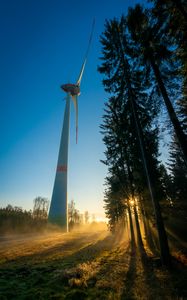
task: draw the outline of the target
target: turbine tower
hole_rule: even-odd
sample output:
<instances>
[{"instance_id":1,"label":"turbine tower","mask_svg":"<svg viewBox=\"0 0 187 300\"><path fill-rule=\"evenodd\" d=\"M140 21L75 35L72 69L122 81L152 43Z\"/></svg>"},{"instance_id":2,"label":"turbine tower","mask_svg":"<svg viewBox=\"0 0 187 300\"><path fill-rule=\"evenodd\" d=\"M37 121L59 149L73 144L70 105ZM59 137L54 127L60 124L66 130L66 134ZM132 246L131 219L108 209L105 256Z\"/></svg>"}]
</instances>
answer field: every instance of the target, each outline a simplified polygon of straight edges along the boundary
<instances>
[{"instance_id":1,"label":"turbine tower","mask_svg":"<svg viewBox=\"0 0 187 300\"><path fill-rule=\"evenodd\" d=\"M61 137L56 173L53 190L48 218L48 221L61 227L68 233L68 205L67 192L68 170L68 154L69 138L70 116L70 105L72 100L74 104L76 117L76 144L78 137L78 97L80 94L80 86L88 55L89 50L91 43L95 21L93 21L92 28L87 50L85 56L80 72L77 82L74 84L69 83L61 85L61 89L66 93L66 106L65 108L63 125Z\"/></svg>"}]
</instances>

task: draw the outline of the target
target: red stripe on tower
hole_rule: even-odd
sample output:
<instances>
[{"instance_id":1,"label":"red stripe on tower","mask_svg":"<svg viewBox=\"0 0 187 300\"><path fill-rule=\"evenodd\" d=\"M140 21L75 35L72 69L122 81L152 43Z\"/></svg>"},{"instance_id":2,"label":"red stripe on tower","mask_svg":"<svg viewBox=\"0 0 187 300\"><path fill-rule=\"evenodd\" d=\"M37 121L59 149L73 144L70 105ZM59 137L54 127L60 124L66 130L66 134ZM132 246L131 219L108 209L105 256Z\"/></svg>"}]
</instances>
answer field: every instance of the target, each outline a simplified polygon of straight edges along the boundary
<instances>
[{"instance_id":1,"label":"red stripe on tower","mask_svg":"<svg viewBox=\"0 0 187 300\"><path fill-rule=\"evenodd\" d=\"M67 172L67 166L65 165L61 165L57 166L57 172Z\"/></svg>"}]
</instances>

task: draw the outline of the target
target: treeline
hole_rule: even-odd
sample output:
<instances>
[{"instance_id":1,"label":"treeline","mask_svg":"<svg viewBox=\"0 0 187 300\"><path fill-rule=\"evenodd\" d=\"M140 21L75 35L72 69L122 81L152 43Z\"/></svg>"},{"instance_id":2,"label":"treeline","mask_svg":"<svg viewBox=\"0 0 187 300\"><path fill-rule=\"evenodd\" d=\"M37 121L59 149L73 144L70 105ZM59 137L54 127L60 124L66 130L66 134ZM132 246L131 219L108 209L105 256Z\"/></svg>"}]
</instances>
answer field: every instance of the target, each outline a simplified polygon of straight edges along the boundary
<instances>
[{"instance_id":1,"label":"treeline","mask_svg":"<svg viewBox=\"0 0 187 300\"><path fill-rule=\"evenodd\" d=\"M33 202L33 210L24 210L20 207L8 205L4 208L0 208L0 234L9 233L20 233L32 232L37 231L59 229L53 225L48 223L48 219L49 199L42 197L36 197ZM88 211L81 213L76 207L74 200L71 201L68 206L68 211L69 229L70 231L77 228L81 225L84 225L95 222L95 216L93 215L91 216Z\"/></svg>"},{"instance_id":2,"label":"treeline","mask_svg":"<svg viewBox=\"0 0 187 300\"><path fill-rule=\"evenodd\" d=\"M48 210L49 204L49 200L45 198L41 197L36 197L34 200L33 210L24 210L20 207L8 205L4 208L0 208L0 231L1 235L2 233L29 232L35 231L42 230L46 228L47 222Z\"/></svg>"},{"instance_id":3,"label":"treeline","mask_svg":"<svg viewBox=\"0 0 187 300\"><path fill-rule=\"evenodd\" d=\"M122 15L119 19L106 20L104 32L101 36L102 54L102 62L98 69L104 76L103 83L105 89L110 95L105 107L101 131L106 148L105 153L106 160L102 161L108 168L108 174L106 178L105 205L106 214L109 219L109 227L114 233L119 220L128 223L131 230L131 240L133 240L133 218L135 218L136 230L140 231L140 219L144 224L144 229L147 234L147 240L151 245L150 236L152 239L154 225L156 224L161 258L163 264L167 265L171 263L166 230L163 219L167 220L167 226L177 231L175 233L180 234L180 229L176 229L175 224L181 224L177 227L183 229L186 223L187 201L187 77L187 2L182 0L177 1L171 0L152 0L151 8L144 8L140 5L130 8L126 16ZM170 143L168 150L167 164L160 161L160 155L163 150L163 144L162 137L163 133L169 137ZM163 116L163 109L168 115L167 121Z\"/></svg>"}]
</instances>

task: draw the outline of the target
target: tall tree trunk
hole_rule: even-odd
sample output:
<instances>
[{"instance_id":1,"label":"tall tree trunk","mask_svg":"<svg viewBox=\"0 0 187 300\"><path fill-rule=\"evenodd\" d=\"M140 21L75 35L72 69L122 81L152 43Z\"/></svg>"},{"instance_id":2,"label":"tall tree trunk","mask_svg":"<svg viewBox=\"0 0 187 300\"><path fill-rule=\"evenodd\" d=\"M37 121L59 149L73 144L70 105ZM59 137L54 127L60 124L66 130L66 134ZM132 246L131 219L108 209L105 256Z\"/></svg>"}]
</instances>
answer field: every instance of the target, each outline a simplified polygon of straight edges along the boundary
<instances>
[{"instance_id":1,"label":"tall tree trunk","mask_svg":"<svg viewBox=\"0 0 187 300\"><path fill-rule=\"evenodd\" d=\"M171 102L169 98L164 84L161 76L159 68L155 62L153 57L151 54L150 58L150 62L152 67L157 81L164 100L166 107L168 111L169 116L174 128L177 138L184 156L185 162L187 166L187 138L182 129L179 121L177 117Z\"/></svg>"},{"instance_id":2,"label":"tall tree trunk","mask_svg":"<svg viewBox=\"0 0 187 300\"><path fill-rule=\"evenodd\" d=\"M154 211L157 227L159 239L161 259L162 260L162 264L169 267L171 266L171 260L167 237L162 217L161 212L160 206L158 201L153 187L152 182L150 171L148 166L146 153L145 148L143 135L136 108L135 95L134 97L133 91L130 80L129 73L130 75L129 65L128 61L125 59L124 54L125 52L123 48L123 43L121 39L119 34L119 43L121 54L122 59L124 67L124 76L126 80L127 86L129 93L129 98L132 109L132 112L136 130L138 142L139 143L141 156L147 182L151 198L154 210Z\"/></svg>"},{"instance_id":3,"label":"tall tree trunk","mask_svg":"<svg viewBox=\"0 0 187 300\"><path fill-rule=\"evenodd\" d=\"M133 207L135 219L136 226L137 236L138 248L139 246L140 250L144 251L144 248L142 238L140 227L138 216L136 204L135 201L135 197L134 199L134 203Z\"/></svg>"},{"instance_id":4,"label":"tall tree trunk","mask_svg":"<svg viewBox=\"0 0 187 300\"><path fill-rule=\"evenodd\" d=\"M148 215L145 208L143 206L141 202L140 203L140 207L141 211L142 219L144 225L144 229L146 238L146 240L150 249L153 253L158 255L159 248L158 247L158 242L157 245L154 239L153 234L151 230L149 222Z\"/></svg>"},{"instance_id":5,"label":"tall tree trunk","mask_svg":"<svg viewBox=\"0 0 187 300\"><path fill-rule=\"evenodd\" d=\"M155 247L152 235L149 224L148 225L148 220L145 215L145 214L142 213L142 220L144 225L144 229L145 233L146 241L150 249L154 254L155 252Z\"/></svg>"},{"instance_id":6,"label":"tall tree trunk","mask_svg":"<svg viewBox=\"0 0 187 300\"><path fill-rule=\"evenodd\" d=\"M129 200L127 200L127 206L129 217L130 232L131 234L131 246L134 247L135 245L135 238L133 224L131 211L130 206Z\"/></svg>"},{"instance_id":7,"label":"tall tree trunk","mask_svg":"<svg viewBox=\"0 0 187 300\"><path fill-rule=\"evenodd\" d=\"M133 202L134 200L133 208L135 220L136 228L137 237L137 241L138 247L142 250L144 250L142 238L140 228L138 217L137 209L136 204L135 193L134 189L133 184L134 179L133 176L130 166L128 157L126 157L127 168L128 172L128 179L129 179L131 194ZM128 203L129 205L129 200Z\"/></svg>"},{"instance_id":8,"label":"tall tree trunk","mask_svg":"<svg viewBox=\"0 0 187 300\"><path fill-rule=\"evenodd\" d=\"M130 95L132 110L133 113L136 130L139 143L141 155L147 181L150 194L154 210L157 227L159 239L160 248L161 254L161 258L163 265L170 267L171 263L170 253L168 243L168 241L163 221L161 213L160 205L157 199L155 191L153 187L150 171L148 166L145 148L143 136L139 119L137 114L136 105L133 95Z\"/></svg>"}]
</instances>

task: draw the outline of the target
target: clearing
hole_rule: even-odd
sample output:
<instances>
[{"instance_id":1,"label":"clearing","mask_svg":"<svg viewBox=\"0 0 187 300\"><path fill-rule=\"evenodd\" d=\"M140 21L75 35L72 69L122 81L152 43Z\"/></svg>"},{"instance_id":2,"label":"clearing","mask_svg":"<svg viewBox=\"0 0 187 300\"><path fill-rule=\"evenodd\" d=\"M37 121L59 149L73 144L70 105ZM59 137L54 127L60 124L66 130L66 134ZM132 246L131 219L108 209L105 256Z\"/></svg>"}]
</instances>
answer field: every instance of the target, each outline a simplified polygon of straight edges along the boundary
<instances>
[{"instance_id":1,"label":"clearing","mask_svg":"<svg viewBox=\"0 0 187 300\"><path fill-rule=\"evenodd\" d=\"M119 232L117 236L110 234L104 226L95 225L86 229L66 234L59 232L53 232L42 234L16 235L0 237L0 299L17 299L22 300L37 299L94 299L108 300L129 299L187 299L187 271L185 266L175 260L173 269L169 271L159 266L156 260L142 253L139 247L132 247L126 232Z\"/></svg>"}]
</instances>

